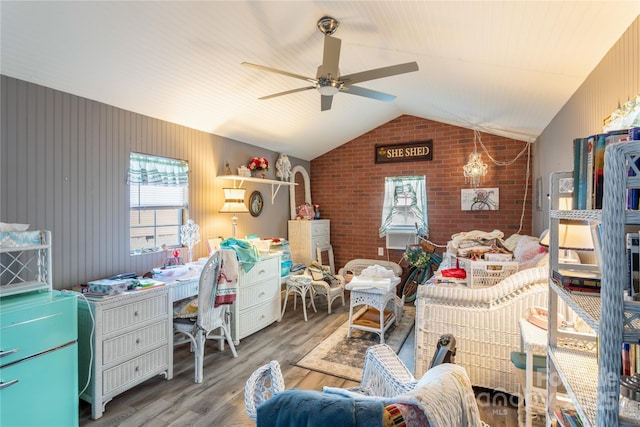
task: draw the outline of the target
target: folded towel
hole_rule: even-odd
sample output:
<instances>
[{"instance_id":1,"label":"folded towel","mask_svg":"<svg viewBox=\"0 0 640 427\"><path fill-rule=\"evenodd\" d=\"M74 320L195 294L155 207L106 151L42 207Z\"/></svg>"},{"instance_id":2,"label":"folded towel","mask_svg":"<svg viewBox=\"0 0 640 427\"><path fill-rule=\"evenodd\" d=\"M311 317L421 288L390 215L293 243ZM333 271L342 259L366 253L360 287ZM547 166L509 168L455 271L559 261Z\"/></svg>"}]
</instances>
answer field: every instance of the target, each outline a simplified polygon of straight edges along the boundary
<instances>
[{"instance_id":1,"label":"folded towel","mask_svg":"<svg viewBox=\"0 0 640 427\"><path fill-rule=\"evenodd\" d=\"M313 390L301 390L293 388L276 394L257 408L257 427L297 427L301 426L314 427L331 427L342 426L365 427L381 427L383 418L384 406L380 400L361 400L330 393L325 393Z\"/></svg>"},{"instance_id":2,"label":"folded towel","mask_svg":"<svg viewBox=\"0 0 640 427\"><path fill-rule=\"evenodd\" d=\"M380 289L386 292L389 292L395 288L397 281L396 277L392 279L388 278L373 278L369 277L355 276L351 280L346 286L346 290L372 289L370 288Z\"/></svg>"},{"instance_id":3,"label":"folded towel","mask_svg":"<svg viewBox=\"0 0 640 427\"><path fill-rule=\"evenodd\" d=\"M235 251L237 256L238 261L242 263L242 267L245 272L249 272L260 259L258 251L254 245L247 241L235 239L236 238L229 238L222 241L220 244L220 249L231 249Z\"/></svg>"},{"instance_id":4,"label":"folded towel","mask_svg":"<svg viewBox=\"0 0 640 427\"><path fill-rule=\"evenodd\" d=\"M231 304L235 301L239 274L238 271L238 264L236 252L232 250L224 250L220 249L220 260L221 264L214 306L216 307L222 304Z\"/></svg>"}]
</instances>

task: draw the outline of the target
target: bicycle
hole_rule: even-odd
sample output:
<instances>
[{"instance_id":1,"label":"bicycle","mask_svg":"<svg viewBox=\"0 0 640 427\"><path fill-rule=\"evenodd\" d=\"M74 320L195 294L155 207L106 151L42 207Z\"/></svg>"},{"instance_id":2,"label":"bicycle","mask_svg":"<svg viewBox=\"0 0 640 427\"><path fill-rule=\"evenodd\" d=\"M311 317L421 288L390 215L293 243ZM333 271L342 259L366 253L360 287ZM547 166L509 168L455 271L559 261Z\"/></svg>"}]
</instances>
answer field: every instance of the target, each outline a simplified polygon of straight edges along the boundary
<instances>
[{"instance_id":1,"label":"bicycle","mask_svg":"<svg viewBox=\"0 0 640 427\"><path fill-rule=\"evenodd\" d=\"M416 245L408 245L404 253L402 259L406 261L409 266L409 270L406 277L401 284L401 295L403 295L405 303L414 302L417 294L418 286L423 284L432 277L434 273L439 267L442 261L442 255L435 253L436 245L418 233L418 238L420 239L420 243Z\"/></svg>"},{"instance_id":2,"label":"bicycle","mask_svg":"<svg viewBox=\"0 0 640 427\"><path fill-rule=\"evenodd\" d=\"M479 190L475 190L475 194L471 208L472 211L493 210L497 210L498 204L490 197L494 192L491 190L489 191L477 189Z\"/></svg>"}]
</instances>

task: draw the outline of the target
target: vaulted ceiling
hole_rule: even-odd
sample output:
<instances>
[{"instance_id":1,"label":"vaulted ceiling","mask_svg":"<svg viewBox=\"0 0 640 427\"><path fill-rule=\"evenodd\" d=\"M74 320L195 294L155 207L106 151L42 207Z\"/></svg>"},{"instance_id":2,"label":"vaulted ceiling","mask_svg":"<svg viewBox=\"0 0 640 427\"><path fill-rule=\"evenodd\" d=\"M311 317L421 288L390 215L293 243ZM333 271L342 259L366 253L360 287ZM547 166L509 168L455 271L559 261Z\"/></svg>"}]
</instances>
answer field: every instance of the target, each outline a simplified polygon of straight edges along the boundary
<instances>
[{"instance_id":1,"label":"vaulted ceiling","mask_svg":"<svg viewBox=\"0 0 640 427\"><path fill-rule=\"evenodd\" d=\"M142 114L310 160L402 114L407 114L530 142L538 136L640 12L640 1L627 1L283 1L129 1L15 2L1 1L1 74L54 88ZM416 60L420 71L363 82L359 86L397 96L391 103L340 92L334 96L331 110L320 110L320 94L314 89L259 101L259 97L308 86L309 82L240 65L245 61L315 78L317 67L322 63L324 35L315 27L318 19L328 14L341 22L334 36L342 40L339 68L342 75Z\"/></svg>"}]
</instances>

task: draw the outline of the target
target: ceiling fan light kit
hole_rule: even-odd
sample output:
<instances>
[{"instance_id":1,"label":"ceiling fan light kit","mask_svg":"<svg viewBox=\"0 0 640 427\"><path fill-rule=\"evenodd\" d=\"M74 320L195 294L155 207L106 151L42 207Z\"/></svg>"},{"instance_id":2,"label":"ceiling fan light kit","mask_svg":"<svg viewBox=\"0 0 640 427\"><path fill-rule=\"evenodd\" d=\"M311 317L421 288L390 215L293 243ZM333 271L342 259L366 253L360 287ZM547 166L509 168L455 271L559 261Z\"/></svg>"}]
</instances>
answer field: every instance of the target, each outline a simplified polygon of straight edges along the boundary
<instances>
[{"instance_id":1,"label":"ceiling fan light kit","mask_svg":"<svg viewBox=\"0 0 640 427\"><path fill-rule=\"evenodd\" d=\"M314 85L290 90L258 98L263 100L308 90L315 89L321 94L321 111L330 110L333 96L340 92L387 102L393 101L396 96L353 85L361 82L417 71L418 67L417 63L413 62L374 69L348 75L340 75L338 66L340 54L341 40L332 36L340 25L337 19L324 15L317 23L318 30L325 35L322 64L318 67L315 79L305 76L260 65L244 62L242 65L311 82Z\"/></svg>"}]
</instances>

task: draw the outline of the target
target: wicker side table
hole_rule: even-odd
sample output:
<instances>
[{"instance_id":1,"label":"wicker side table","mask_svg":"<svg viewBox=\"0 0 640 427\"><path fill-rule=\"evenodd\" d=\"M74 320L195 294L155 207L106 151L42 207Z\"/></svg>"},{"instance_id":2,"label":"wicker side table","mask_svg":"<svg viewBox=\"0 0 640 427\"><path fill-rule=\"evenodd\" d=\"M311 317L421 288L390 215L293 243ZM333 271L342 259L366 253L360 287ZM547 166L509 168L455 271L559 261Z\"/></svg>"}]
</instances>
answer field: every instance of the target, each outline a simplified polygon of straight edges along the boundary
<instances>
[{"instance_id":1,"label":"wicker side table","mask_svg":"<svg viewBox=\"0 0 640 427\"><path fill-rule=\"evenodd\" d=\"M377 333L380 337L380 343L384 345L384 334L394 321L398 323L402 313L402 308L405 301L396 295L396 285L400 283L400 278L397 277L392 280L388 290L375 287L370 288L361 286L351 287L348 284L346 288L351 290L350 300L349 325L347 333L347 337L351 338L351 329L357 329ZM364 304L370 308L362 315L354 318L354 307ZM380 319L375 322L372 322L364 317L371 314L371 309L375 309L378 313Z\"/></svg>"}]
</instances>

